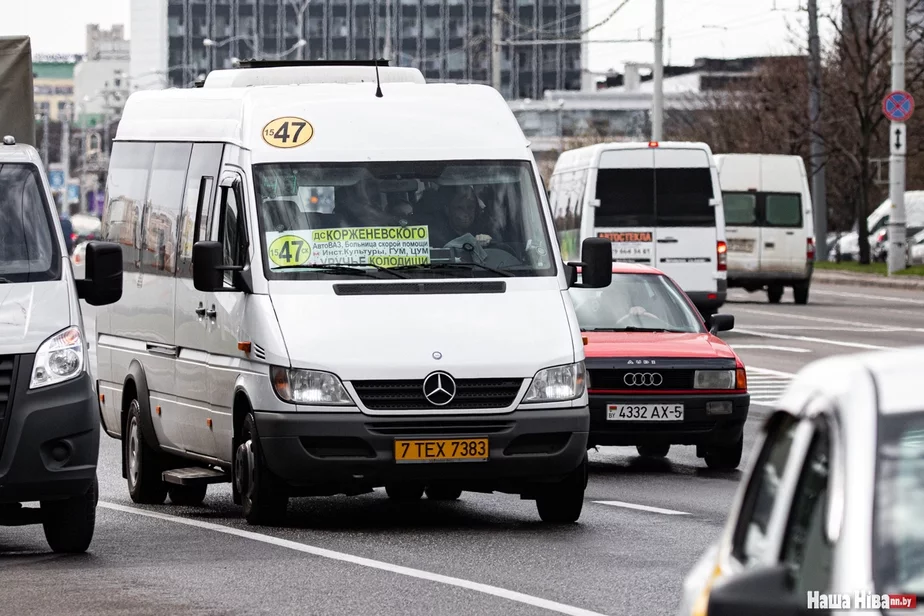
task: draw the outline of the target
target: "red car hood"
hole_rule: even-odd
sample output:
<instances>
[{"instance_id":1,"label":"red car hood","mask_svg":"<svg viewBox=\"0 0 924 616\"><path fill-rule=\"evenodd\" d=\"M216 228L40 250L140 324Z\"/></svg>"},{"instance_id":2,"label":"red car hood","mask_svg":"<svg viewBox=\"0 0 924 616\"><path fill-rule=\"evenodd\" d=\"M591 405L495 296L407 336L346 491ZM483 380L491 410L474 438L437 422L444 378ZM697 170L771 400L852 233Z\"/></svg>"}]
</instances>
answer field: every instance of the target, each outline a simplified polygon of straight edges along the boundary
<instances>
[{"instance_id":1,"label":"red car hood","mask_svg":"<svg viewBox=\"0 0 924 616\"><path fill-rule=\"evenodd\" d=\"M584 348L586 358L602 358L609 357L628 358L635 357L652 358L736 358L734 351L722 340L716 336L706 333L629 332L581 332L589 339Z\"/></svg>"}]
</instances>

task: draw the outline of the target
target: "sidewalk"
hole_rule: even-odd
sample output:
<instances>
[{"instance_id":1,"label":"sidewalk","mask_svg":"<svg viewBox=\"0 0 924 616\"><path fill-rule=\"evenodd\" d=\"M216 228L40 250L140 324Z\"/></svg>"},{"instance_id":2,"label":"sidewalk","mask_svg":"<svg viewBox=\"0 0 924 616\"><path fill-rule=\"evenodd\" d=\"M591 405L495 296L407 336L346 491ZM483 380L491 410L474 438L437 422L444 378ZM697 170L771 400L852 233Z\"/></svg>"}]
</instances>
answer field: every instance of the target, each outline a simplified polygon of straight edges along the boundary
<instances>
[{"instance_id":1,"label":"sidewalk","mask_svg":"<svg viewBox=\"0 0 924 616\"><path fill-rule=\"evenodd\" d=\"M817 284L856 286L862 286L924 291L924 277L905 275L888 277L882 275L846 272L824 271L815 270L812 277L812 283Z\"/></svg>"}]
</instances>

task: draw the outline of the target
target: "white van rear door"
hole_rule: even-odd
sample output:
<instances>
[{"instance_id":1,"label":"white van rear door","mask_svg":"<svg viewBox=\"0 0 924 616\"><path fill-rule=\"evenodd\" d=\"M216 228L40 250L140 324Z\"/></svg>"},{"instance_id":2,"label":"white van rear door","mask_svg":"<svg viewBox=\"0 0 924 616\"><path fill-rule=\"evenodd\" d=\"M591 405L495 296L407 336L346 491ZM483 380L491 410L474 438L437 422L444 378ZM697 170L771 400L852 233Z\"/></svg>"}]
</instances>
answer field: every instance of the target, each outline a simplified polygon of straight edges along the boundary
<instances>
[{"instance_id":1,"label":"white van rear door","mask_svg":"<svg viewBox=\"0 0 924 616\"><path fill-rule=\"evenodd\" d=\"M717 227L715 207L712 200L718 198L718 192L713 185L713 176L708 153L702 149L655 148L655 208L656 212L655 237L656 265L675 280L687 292L715 292L717 288Z\"/></svg>"},{"instance_id":2,"label":"white van rear door","mask_svg":"<svg viewBox=\"0 0 924 616\"><path fill-rule=\"evenodd\" d=\"M655 265L654 225L655 221L654 192L654 154L652 149L645 148L603 151L600 155L594 197L600 201L600 205L594 209L594 232L596 236L611 239L614 261L630 262Z\"/></svg>"},{"instance_id":3,"label":"white van rear door","mask_svg":"<svg viewBox=\"0 0 924 616\"><path fill-rule=\"evenodd\" d=\"M805 272L806 256L805 212L807 204L803 203L802 196L803 179L798 158L761 157L762 224L761 243L761 272L781 272L797 274Z\"/></svg>"},{"instance_id":4,"label":"white van rear door","mask_svg":"<svg viewBox=\"0 0 924 616\"><path fill-rule=\"evenodd\" d=\"M760 182L760 161L758 156L737 156L731 155L718 158L719 172L723 201L728 253L728 271L733 272L756 272L760 270L761 234L758 205Z\"/></svg>"}]
</instances>

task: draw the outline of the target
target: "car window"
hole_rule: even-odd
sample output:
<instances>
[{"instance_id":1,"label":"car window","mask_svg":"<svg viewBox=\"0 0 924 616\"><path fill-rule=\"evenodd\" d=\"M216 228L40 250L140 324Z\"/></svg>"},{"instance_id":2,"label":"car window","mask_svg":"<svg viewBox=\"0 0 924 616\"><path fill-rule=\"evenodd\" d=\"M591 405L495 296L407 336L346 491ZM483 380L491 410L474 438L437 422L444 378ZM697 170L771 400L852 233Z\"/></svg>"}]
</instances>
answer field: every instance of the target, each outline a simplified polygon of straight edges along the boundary
<instances>
[{"instance_id":1,"label":"car window","mask_svg":"<svg viewBox=\"0 0 924 616\"><path fill-rule=\"evenodd\" d=\"M0 280L14 282L29 282L57 279L60 275L60 252L55 229L45 195L45 191L38 169L33 164L0 164Z\"/></svg>"},{"instance_id":2,"label":"car window","mask_svg":"<svg viewBox=\"0 0 924 616\"><path fill-rule=\"evenodd\" d=\"M661 329L678 332L699 333L704 331L703 324L678 287L667 276L648 274L614 273L610 285L601 289L571 288L570 292L581 329L587 331L604 331L642 329Z\"/></svg>"},{"instance_id":3,"label":"car window","mask_svg":"<svg viewBox=\"0 0 924 616\"><path fill-rule=\"evenodd\" d=\"M749 226L757 224L757 197L756 193L733 193L727 192L723 194L723 201L726 225Z\"/></svg>"},{"instance_id":4,"label":"car window","mask_svg":"<svg viewBox=\"0 0 924 616\"><path fill-rule=\"evenodd\" d=\"M882 415L879 423L873 545L874 562L873 567L875 588L876 592L924 595L924 540L922 536L921 513L924 509L924 408L919 405L910 412Z\"/></svg>"},{"instance_id":5,"label":"car window","mask_svg":"<svg viewBox=\"0 0 924 616\"><path fill-rule=\"evenodd\" d=\"M796 194L765 194L765 225L775 227L802 227L802 209L800 196Z\"/></svg>"},{"instance_id":6,"label":"car window","mask_svg":"<svg viewBox=\"0 0 924 616\"><path fill-rule=\"evenodd\" d=\"M759 562L765 550L769 523L785 468L789 458L797 422L791 415L781 414L774 417L769 428L769 432L759 455L758 461L749 480L735 532L732 553L744 566L751 566Z\"/></svg>"},{"instance_id":7,"label":"car window","mask_svg":"<svg viewBox=\"0 0 924 616\"><path fill-rule=\"evenodd\" d=\"M214 221L212 239L221 243L223 248L223 265L244 265L247 241L243 216L240 207L240 195L237 182L234 187L223 187L219 215ZM225 271L224 280L226 286L231 286L233 278L233 271Z\"/></svg>"},{"instance_id":8,"label":"car window","mask_svg":"<svg viewBox=\"0 0 924 616\"><path fill-rule=\"evenodd\" d=\"M600 169L597 175L596 196L601 202L595 213L595 227L655 226L654 183L654 171L651 167L641 169Z\"/></svg>"},{"instance_id":9,"label":"car window","mask_svg":"<svg viewBox=\"0 0 924 616\"><path fill-rule=\"evenodd\" d=\"M656 225L663 227L714 227L716 223L716 214L710 201L713 197L712 173L708 167L701 168L660 168L655 171L655 200Z\"/></svg>"},{"instance_id":10,"label":"car window","mask_svg":"<svg viewBox=\"0 0 924 616\"><path fill-rule=\"evenodd\" d=\"M803 595L809 591L825 592L829 585L833 549L825 534L825 525L829 487L830 441L827 425L820 421L802 468L792 504L784 537L781 561L789 566L796 584L796 594Z\"/></svg>"}]
</instances>

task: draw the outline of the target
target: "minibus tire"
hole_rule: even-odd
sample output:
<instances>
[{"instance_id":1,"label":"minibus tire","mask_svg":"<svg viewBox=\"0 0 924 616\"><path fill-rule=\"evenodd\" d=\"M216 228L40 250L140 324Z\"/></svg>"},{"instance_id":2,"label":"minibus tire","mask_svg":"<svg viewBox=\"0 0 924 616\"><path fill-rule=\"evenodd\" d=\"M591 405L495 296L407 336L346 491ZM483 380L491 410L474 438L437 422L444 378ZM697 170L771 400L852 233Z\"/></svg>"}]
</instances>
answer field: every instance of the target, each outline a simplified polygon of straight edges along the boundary
<instances>
[{"instance_id":1,"label":"minibus tire","mask_svg":"<svg viewBox=\"0 0 924 616\"><path fill-rule=\"evenodd\" d=\"M638 445L636 448L639 455L643 457L658 458L663 458L667 456L670 450L670 444L660 444L656 445Z\"/></svg>"},{"instance_id":2,"label":"minibus tire","mask_svg":"<svg viewBox=\"0 0 924 616\"><path fill-rule=\"evenodd\" d=\"M140 402L136 398L131 400L123 438L124 455L126 466L126 478L130 496L133 502L140 504L163 504L167 495L167 487L162 477L163 469L158 457L158 452L146 443L142 426L141 409ZM133 471L133 464L137 467Z\"/></svg>"},{"instance_id":3,"label":"minibus tire","mask_svg":"<svg viewBox=\"0 0 924 616\"><path fill-rule=\"evenodd\" d=\"M255 419L253 413L249 413L245 419L241 432L241 440L235 452L235 479L240 482L239 488L244 517L250 525L276 525L284 521L288 503L288 496L286 487L269 469L263 456Z\"/></svg>"},{"instance_id":4,"label":"minibus tire","mask_svg":"<svg viewBox=\"0 0 924 616\"><path fill-rule=\"evenodd\" d=\"M730 471L737 469L741 461L743 450L743 435L738 438L736 442L728 446L714 447L707 449L704 457L706 465L711 469L715 470Z\"/></svg>"},{"instance_id":5,"label":"minibus tire","mask_svg":"<svg viewBox=\"0 0 924 616\"><path fill-rule=\"evenodd\" d=\"M772 284L767 286L767 294L769 303L774 304L780 303L784 292L783 286L779 284Z\"/></svg>"},{"instance_id":6,"label":"minibus tire","mask_svg":"<svg viewBox=\"0 0 924 616\"><path fill-rule=\"evenodd\" d=\"M810 287L808 282L801 282L793 285L793 291L795 304L802 305L808 304L809 292Z\"/></svg>"},{"instance_id":7,"label":"minibus tire","mask_svg":"<svg viewBox=\"0 0 924 616\"><path fill-rule=\"evenodd\" d=\"M180 506L197 506L201 505L207 493L207 484L199 485L169 485L168 492L171 503Z\"/></svg>"},{"instance_id":8,"label":"minibus tire","mask_svg":"<svg viewBox=\"0 0 924 616\"><path fill-rule=\"evenodd\" d=\"M426 488L426 495L429 500L442 501L452 501L457 500L461 497L462 489L449 486L430 486Z\"/></svg>"},{"instance_id":9,"label":"minibus tire","mask_svg":"<svg viewBox=\"0 0 924 616\"><path fill-rule=\"evenodd\" d=\"M56 553L84 553L88 548L94 535L97 503L98 499L98 481L95 475L92 483L85 494L62 500L41 502L41 514L44 533L49 547Z\"/></svg>"},{"instance_id":10,"label":"minibus tire","mask_svg":"<svg viewBox=\"0 0 924 616\"><path fill-rule=\"evenodd\" d=\"M585 453L585 457L581 464L564 479L556 484L545 488L538 496L536 500L537 511L542 521L548 524L569 524L577 522L581 514L588 475L588 460Z\"/></svg>"}]
</instances>

